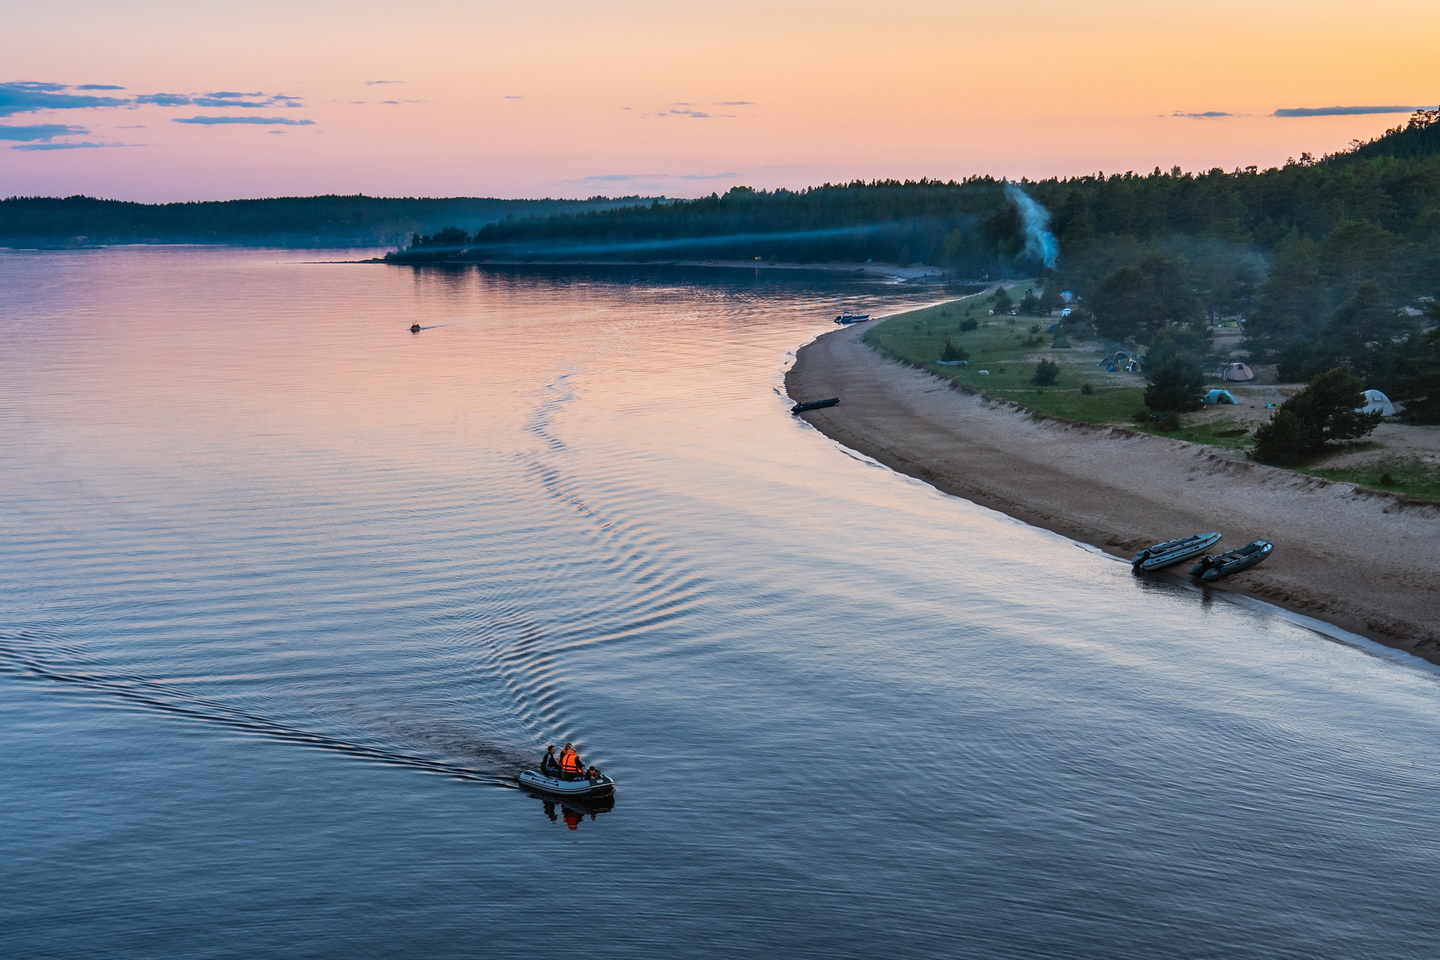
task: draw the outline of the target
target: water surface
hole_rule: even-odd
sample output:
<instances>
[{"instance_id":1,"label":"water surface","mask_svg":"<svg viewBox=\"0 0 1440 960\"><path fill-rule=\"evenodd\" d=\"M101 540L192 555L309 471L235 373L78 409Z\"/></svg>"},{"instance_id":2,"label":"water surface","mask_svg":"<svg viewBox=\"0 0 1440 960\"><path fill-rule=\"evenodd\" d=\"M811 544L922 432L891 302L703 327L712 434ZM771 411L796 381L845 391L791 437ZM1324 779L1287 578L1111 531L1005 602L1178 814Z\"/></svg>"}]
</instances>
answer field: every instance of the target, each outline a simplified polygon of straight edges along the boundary
<instances>
[{"instance_id":1,"label":"water surface","mask_svg":"<svg viewBox=\"0 0 1440 960\"><path fill-rule=\"evenodd\" d=\"M1432 957L1440 950L1440 925L1422 899L1437 878L1435 745L1440 739L1435 672L1323 637L1268 610L1134 578L1125 564L893 474L845 451L788 414L780 383L791 353L843 311L884 312L935 298L933 290L811 275L435 270L321 263L323 252L114 247L70 252L0 251L0 824L0 952L15 957L468 957L537 950L553 956L1052 957ZM622 784L613 808L545 803L507 780L548 742L569 739Z\"/></svg>"}]
</instances>

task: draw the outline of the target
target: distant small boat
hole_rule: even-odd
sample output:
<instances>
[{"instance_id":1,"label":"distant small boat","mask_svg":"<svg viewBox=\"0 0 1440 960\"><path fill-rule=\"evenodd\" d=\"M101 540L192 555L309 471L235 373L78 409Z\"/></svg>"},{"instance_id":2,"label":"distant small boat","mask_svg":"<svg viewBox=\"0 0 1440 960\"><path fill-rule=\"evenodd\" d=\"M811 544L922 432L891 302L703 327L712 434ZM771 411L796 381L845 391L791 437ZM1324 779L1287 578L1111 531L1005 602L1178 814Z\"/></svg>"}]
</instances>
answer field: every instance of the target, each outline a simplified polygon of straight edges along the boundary
<instances>
[{"instance_id":1,"label":"distant small boat","mask_svg":"<svg viewBox=\"0 0 1440 960\"><path fill-rule=\"evenodd\" d=\"M417 323L413 323L409 329L411 333L416 333L421 331L421 326Z\"/></svg>"},{"instance_id":2,"label":"distant small boat","mask_svg":"<svg viewBox=\"0 0 1440 960\"><path fill-rule=\"evenodd\" d=\"M521 785L550 794L563 797L598 797L613 793L615 786L613 779L604 775L591 779L566 780L545 775L533 770L524 770L516 778Z\"/></svg>"},{"instance_id":3,"label":"distant small boat","mask_svg":"<svg viewBox=\"0 0 1440 960\"><path fill-rule=\"evenodd\" d=\"M792 408L792 414L796 414L808 411L830 407L839 404L840 398L835 397L831 398L800 403L796 403Z\"/></svg>"},{"instance_id":4,"label":"distant small boat","mask_svg":"<svg viewBox=\"0 0 1440 960\"><path fill-rule=\"evenodd\" d=\"M1156 570L1194 557L1204 552L1220 540L1222 535L1216 531L1167 541L1146 548L1131 559L1132 567L1138 570Z\"/></svg>"},{"instance_id":5,"label":"distant small boat","mask_svg":"<svg viewBox=\"0 0 1440 960\"><path fill-rule=\"evenodd\" d=\"M838 324L846 325L868 321L871 315L866 314L862 315L852 314L842 314L835 317L834 322Z\"/></svg>"},{"instance_id":6,"label":"distant small boat","mask_svg":"<svg viewBox=\"0 0 1440 960\"><path fill-rule=\"evenodd\" d=\"M1264 540L1256 540L1245 546L1214 557L1205 557L1191 568L1190 575L1209 582L1249 568L1263 561L1273 550L1273 544Z\"/></svg>"}]
</instances>

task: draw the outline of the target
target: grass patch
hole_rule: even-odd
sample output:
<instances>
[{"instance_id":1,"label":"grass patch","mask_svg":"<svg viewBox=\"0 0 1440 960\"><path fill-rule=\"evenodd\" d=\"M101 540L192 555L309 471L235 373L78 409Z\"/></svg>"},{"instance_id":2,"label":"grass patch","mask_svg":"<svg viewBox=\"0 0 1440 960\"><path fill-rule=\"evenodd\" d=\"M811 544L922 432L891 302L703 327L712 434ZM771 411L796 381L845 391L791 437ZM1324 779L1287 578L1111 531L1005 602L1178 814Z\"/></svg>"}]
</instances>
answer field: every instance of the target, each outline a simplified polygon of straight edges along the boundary
<instances>
[{"instance_id":1,"label":"grass patch","mask_svg":"<svg viewBox=\"0 0 1440 960\"><path fill-rule=\"evenodd\" d=\"M1143 405L1144 380L1137 374L1106 371L1099 362L1107 352L1097 342L1071 340L1068 347L1055 347L1047 330L1052 318L988 316L989 299L975 297L899 315L865 332L864 341L879 352L922 367L939 376L1048 415L1092 423L1129 422L1135 410ZM968 365L956 367L937 365L947 338L969 354ZM1056 363L1061 371L1055 384L1040 387L1030 382L1041 359ZM1031 332L1038 323L1041 332Z\"/></svg>"},{"instance_id":2,"label":"grass patch","mask_svg":"<svg viewBox=\"0 0 1440 960\"><path fill-rule=\"evenodd\" d=\"M1183 425L1177 430L1165 431L1152 424L1136 424L1134 429L1175 439L1229 450L1248 451L1253 445L1254 437L1248 427L1237 424L1232 420L1222 420L1203 424Z\"/></svg>"},{"instance_id":3,"label":"grass patch","mask_svg":"<svg viewBox=\"0 0 1440 960\"><path fill-rule=\"evenodd\" d=\"M1416 499L1440 501L1440 467L1412 459L1391 458L1356 468L1303 469L1298 472L1331 480L1353 483L1364 486L1393 492Z\"/></svg>"}]
</instances>

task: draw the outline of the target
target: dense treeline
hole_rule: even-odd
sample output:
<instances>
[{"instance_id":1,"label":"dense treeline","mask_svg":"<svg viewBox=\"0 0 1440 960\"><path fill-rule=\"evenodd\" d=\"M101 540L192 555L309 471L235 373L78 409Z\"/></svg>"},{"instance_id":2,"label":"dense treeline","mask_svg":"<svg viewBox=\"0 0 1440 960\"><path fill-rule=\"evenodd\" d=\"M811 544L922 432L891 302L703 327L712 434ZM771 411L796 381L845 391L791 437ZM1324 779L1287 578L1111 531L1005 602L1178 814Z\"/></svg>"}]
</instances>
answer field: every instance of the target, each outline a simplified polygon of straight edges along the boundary
<instances>
[{"instance_id":1,"label":"dense treeline","mask_svg":"<svg viewBox=\"0 0 1440 960\"><path fill-rule=\"evenodd\" d=\"M454 230L414 239L410 247L391 256L392 261L407 262L444 259L595 260L757 259L786 262L875 261L944 264L977 276L1011 270L1024 242L1015 245L1020 223L1011 204L1003 201L1003 183L984 176L961 182L923 180L859 182L800 190L761 191L736 186L723 195L610 211L591 211L490 224L471 235Z\"/></svg>"},{"instance_id":2,"label":"dense treeline","mask_svg":"<svg viewBox=\"0 0 1440 960\"><path fill-rule=\"evenodd\" d=\"M966 278L1046 275L1046 310L1063 289L1081 297L1069 322L1113 340L1175 355L1172 373L1188 381L1196 364L1209 363L1207 323L1238 316L1246 321L1246 347L1253 362L1278 362L1282 379L1302 381L1339 366L1352 371L1371 385L1409 401L1410 416L1440 421L1440 335L1422 333L1440 318L1427 300L1440 294L1440 110L1422 111L1377 139L1318 160L1307 154L1276 168L1186 173L1179 169L1022 182L1023 191L1049 211L1048 239L1058 240L1059 261L1050 267L1036 234L1047 224L1024 221L1012 192L994 178L835 183L800 191L737 189L697 200L491 223L472 233L456 228L413 238L410 246L389 256L394 263L446 260L653 260L752 259L799 262L875 261L936 264Z\"/></svg>"},{"instance_id":3,"label":"dense treeline","mask_svg":"<svg viewBox=\"0 0 1440 960\"><path fill-rule=\"evenodd\" d=\"M149 204L74 196L65 198L19 197L0 199L0 246L130 243L205 243L295 246L393 246L413 234L461 224L472 231L504 218L546 215L581 209L606 209L648 202L648 198L632 197L577 200L508 200L481 198L383 198L332 195L311 197Z\"/></svg>"}]
</instances>

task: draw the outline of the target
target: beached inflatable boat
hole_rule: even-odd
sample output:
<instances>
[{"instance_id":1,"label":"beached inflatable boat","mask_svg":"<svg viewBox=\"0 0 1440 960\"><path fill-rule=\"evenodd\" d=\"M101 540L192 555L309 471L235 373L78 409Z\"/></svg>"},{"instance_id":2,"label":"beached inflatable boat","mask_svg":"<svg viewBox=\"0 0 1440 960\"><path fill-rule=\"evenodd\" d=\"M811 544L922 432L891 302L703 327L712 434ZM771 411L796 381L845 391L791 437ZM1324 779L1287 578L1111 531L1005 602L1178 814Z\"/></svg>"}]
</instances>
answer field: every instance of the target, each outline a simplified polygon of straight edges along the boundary
<instances>
[{"instance_id":1,"label":"beached inflatable boat","mask_svg":"<svg viewBox=\"0 0 1440 960\"><path fill-rule=\"evenodd\" d=\"M1194 557L1204 552L1220 540L1222 536L1219 532L1211 532L1168 541L1145 548L1132 559L1132 567L1138 570L1156 570Z\"/></svg>"},{"instance_id":2,"label":"beached inflatable boat","mask_svg":"<svg viewBox=\"0 0 1440 960\"><path fill-rule=\"evenodd\" d=\"M527 770L520 773L516 779L523 786L558 796L567 797L597 797L613 793L615 786L613 779L604 775L594 779L585 779L567 780L545 775L533 770Z\"/></svg>"},{"instance_id":3,"label":"beached inflatable boat","mask_svg":"<svg viewBox=\"0 0 1440 960\"><path fill-rule=\"evenodd\" d=\"M812 410L827 408L839 404L840 399L837 397L819 400L797 403L792 407L791 414L796 414Z\"/></svg>"},{"instance_id":4,"label":"beached inflatable boat","mask_svg":"<svg viewBox=\"0 0 1440 960\"><path fill-rule=\"evenodd\" d=\"M1213 557L1205 557L1190 569L1190 575L1197 577L1204 581L1213 581L1256 565L1270 555L1273 550L1273 544L1264 540L1257 540L1235 550Z\"/></svg>"}]
</instances>

